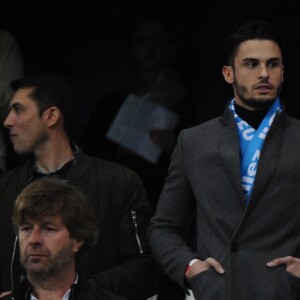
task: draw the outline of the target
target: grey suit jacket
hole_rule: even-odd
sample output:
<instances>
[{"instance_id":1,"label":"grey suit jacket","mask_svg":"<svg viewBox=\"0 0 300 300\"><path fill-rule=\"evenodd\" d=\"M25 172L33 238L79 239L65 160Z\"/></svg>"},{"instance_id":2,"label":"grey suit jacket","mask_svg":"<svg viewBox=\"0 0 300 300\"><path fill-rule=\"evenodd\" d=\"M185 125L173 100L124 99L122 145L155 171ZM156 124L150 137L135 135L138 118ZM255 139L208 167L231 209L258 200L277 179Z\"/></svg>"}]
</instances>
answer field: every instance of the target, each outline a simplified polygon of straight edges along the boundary
<instances>
[{"instance_id":1,"label":"grey suit jacket","mask_svg":"<svg viewBox=\"0 0 300 300\"><path fill-rule=\"evenodd\" d=\"M273 268L266 267L267 262L277 257L292 255L300 258L300 121L290 117L283 113L274 119L262 149L252 194L248 208L244 202L240 176L240 150L237 129L231 112L226 108L224 115L192 128L182 130L178 138L177 145L173 153L165 186L161 194L155 214L151 221L148 233L152 250L156 258L170 276L181 285L185 286L184 274L189 261L194 258L206 259L212 257L219 261L225 269L225 274L221 275L212 269L198 274L190 279L188 283L194 294L196 299L258 300L293 299L300 299L300 279L286 272L286 265ZM195 249L191 249L187 243L191 220L196 215Z\"/></svg>"}]
</instances>

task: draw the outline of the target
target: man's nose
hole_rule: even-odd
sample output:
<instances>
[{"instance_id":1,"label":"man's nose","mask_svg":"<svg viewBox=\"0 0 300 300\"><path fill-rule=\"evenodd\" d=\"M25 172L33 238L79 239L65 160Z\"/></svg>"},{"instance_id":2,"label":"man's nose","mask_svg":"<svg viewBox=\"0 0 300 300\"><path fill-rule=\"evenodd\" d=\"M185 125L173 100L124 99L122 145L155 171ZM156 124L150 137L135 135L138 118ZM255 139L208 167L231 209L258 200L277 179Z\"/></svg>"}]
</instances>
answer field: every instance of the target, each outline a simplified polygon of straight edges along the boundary
<instances>
[{"instance_id":1,"label":"man's nose","mask_svg":"<svg viewBox=\"0 0 300 300\"><path fill-rule=\"evenodd\" d=\"M31 243L35 244L36 243L41 243L42 239L42 231L38 228L33 228L30 235L30 239L29 239Z\"/></svg>"},{"instance_id":2,"label":"man's nose","mask_svg":"<svg viewBox=\"0 0 300 300\"><path fill-rule=\"evenodd\" d=\"M263 65L261 67L260 65L259 74L259 78L268 78L269 76L269 74L267 66Z\"/></svg>"},{"instance_id":3,"label":"man's nose","mask_svg":"<svg viewBox=\"0 0 300 300\"><path fill-rule=\"evenodd\" d=\"M8 113L3 123L4 127L8 128L12 126L12 118L11 113Z\"/></svg>"}]
</instances>

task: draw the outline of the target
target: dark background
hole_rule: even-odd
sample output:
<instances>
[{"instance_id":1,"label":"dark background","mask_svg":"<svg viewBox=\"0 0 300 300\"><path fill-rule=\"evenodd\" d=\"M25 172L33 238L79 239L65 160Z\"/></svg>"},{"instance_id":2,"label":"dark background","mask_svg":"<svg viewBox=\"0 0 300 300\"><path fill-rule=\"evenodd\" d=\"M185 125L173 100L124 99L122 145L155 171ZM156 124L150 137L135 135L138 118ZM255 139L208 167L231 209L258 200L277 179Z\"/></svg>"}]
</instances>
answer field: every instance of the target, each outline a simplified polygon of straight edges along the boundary
<instances>
[{"instance_id":1,"label":"dark background","mask_svg":"<svg viewBox=\"0 0 300 300\"><path fill-rule=\"evenodd\" d=\"M288 112L293 116L300 117L298 102L300 38L300 12L296 1L164 1L118 1L114 0L104 1L94 1L18 0L0 1L0 26L12 32L17 38L23 55L26 75L34 73L51 71L64 72L72 76L87 104L91 107L104 96L125 86L130 79L131 70L130 55L130 34L135 21L146 11L154 11L166 16L176 27L180 43L179 66L193 90L193 96L199 104L199 111L202 110L202 119L208 119L220 113L231 94L231 88L224 83L221 72L223 61L223 43L226 36L246 21L252 19L263 19L271 22L282 30L286 37L285 68L285 79L282 96Z\"/></svg>"}]
</instances>

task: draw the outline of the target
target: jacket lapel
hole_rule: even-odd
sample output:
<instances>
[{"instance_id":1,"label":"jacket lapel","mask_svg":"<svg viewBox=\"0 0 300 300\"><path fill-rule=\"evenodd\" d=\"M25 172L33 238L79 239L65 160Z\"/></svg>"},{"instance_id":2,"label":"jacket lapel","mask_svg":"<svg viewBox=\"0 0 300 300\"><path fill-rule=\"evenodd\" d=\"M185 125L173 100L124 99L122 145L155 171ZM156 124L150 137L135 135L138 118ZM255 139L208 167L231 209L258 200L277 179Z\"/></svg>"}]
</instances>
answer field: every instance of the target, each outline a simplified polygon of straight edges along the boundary
<instances>
[{"instance_id":1,"label":"jacket lapel","mask_svg":"<svg viewBox=\"0 0 300 300\"><path fill-rule=\"evenodd\" d=\"M244 206L243 194L241 186L240 167L240 149L237 130L232 113L231 114L228 108L227 108L224 114L221 118L222 128L222 133L220 139L220 154L222 158L224 163L224 167L233 186L237 193L240 197L242 203Z\"/></svg>"},{"instance_id":2,"label":"jacket lapel","mask_svg":"<svg viewBox=\"0 0 300 300\"><path fill-rule=\"evenodd\" d=\"M261 153L252 193L249 204L250 207L254 205L262 196L267 187L274 176L276 172L279 162L282 145L283 136L284 132L282 124L284 124L284 113L275 118L264 143Z\"/></svg>"}]
</instances>

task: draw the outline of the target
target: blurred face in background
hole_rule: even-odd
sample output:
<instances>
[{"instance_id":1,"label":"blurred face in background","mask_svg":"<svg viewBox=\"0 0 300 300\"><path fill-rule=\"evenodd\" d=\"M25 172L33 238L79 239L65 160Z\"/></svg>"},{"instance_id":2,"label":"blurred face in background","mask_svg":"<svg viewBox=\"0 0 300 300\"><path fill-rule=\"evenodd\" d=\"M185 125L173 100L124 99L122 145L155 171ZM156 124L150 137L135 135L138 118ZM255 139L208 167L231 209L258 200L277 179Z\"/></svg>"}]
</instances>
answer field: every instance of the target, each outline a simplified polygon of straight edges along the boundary
<instances>
[{"instance_id":1,"label":"blurred face in background","mask_svg":"<svg viewBox=\"0 0 300 300\"><path fill-rule=\"evenodd\" d=\"M173 42L170 36L169 30L163 24L158 21L147 21L140 24L137 28L134 35L133 52L135 60L141 70L150 71L158 71L162 70L169 65L170 60L175 56L176 52L176 46Z\"/></svg>"}]
</instances>

